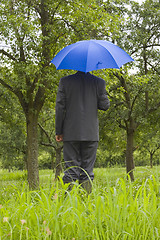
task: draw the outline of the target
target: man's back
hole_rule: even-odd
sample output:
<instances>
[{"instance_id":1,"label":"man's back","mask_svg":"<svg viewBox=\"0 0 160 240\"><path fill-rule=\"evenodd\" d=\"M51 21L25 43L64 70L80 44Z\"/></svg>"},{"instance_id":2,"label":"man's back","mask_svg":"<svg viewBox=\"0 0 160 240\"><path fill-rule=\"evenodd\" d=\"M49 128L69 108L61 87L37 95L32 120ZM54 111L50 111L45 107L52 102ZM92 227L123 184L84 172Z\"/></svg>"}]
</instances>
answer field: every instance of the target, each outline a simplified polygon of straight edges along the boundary
<instances>
[{"instance_id":1,"label":"man's back","mask_svg":"<svg viewBox=\"0 0 160 240\"><path fill-rule=\"evenodd\" d=\"M105 81L88 73L86 74L82 72L77 72L76 74L65 77L61 79L56 104L56 130L57 134L63 134L63 141L98 141L99 139L98 119L97 114L97 109L107 110L109 107L109 101L106 94L105 87ZM59 120L62 119L62 111L63 113L63 122Z\"/></svg>"}]
</instances>

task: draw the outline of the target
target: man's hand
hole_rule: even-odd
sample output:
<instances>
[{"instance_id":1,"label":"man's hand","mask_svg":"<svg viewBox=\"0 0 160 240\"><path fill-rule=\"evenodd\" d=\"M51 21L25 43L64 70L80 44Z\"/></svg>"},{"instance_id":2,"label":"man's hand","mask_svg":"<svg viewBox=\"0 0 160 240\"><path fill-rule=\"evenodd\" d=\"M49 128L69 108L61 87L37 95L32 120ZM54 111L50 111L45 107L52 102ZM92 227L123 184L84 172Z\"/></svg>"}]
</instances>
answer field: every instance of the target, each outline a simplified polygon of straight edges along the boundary
<instances>
[{"instance_id":1,"label":"man's hand","mask_svg":"<svg viewBox=\"0 0 160 240\"><path fill-rule=\"evenodd\" d=\"M56 135L56 141L59 142L63 141L63 135Z\"/></svg>"}]
</instances>

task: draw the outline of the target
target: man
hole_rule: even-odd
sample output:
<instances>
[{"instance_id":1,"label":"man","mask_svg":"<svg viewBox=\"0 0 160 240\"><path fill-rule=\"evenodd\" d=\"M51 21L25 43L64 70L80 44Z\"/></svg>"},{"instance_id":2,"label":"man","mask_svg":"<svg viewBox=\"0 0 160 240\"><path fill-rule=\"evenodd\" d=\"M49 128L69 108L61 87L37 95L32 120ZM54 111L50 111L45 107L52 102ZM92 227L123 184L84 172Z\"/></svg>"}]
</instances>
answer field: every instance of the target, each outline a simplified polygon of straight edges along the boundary
<instances>
[{"instance_id":1,"label":"man","mask_svg":"<svg viewBox=\"0 0 160 240\"><path fill-rule=\"evenodd\" d=\"M74 181L78 180L87 191L89 194L91 191L91 180L93 181L94 176L93 172L93 168L95 163L98 144L99 138L98 109L103 110L107 110L110 104L107 95L105 87L105 81L91 74L78 71L76 74L70 75L65 77L60 80L59 87L57 95L56 104L56 141L58 142L63 141L63 154L66 168L63 179L64 183L70 183Z\"/></svg>"}]
</instances>

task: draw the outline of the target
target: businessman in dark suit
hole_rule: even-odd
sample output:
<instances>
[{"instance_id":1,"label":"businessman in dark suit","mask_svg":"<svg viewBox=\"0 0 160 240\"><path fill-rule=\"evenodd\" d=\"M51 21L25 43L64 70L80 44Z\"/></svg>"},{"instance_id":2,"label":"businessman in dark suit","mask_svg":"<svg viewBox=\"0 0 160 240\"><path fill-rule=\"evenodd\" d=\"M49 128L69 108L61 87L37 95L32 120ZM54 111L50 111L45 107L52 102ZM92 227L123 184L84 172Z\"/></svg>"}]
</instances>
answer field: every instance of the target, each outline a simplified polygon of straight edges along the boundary
<instances>
[{"instance_id":1,"label":"businessman in dark suit","mask_svg":"<svg viewBox=\"0 0 160 240\"><path fill-rule=\"evenodd\" d=\"M89 192L91 191L91 185L90 181L94 179L93 168L95 163L99 137L98 109L103 110L107 110L110 104L107 95L105 87L105 81L91 74L78 71L76 74L71 75L64 77L60 80L59 87L56 100L56 139L58 142L63 141L63 154L66 168L63 179L64 183L70 183L74 181L78 180L81 185Z\"/></svg>"}]
</instances>

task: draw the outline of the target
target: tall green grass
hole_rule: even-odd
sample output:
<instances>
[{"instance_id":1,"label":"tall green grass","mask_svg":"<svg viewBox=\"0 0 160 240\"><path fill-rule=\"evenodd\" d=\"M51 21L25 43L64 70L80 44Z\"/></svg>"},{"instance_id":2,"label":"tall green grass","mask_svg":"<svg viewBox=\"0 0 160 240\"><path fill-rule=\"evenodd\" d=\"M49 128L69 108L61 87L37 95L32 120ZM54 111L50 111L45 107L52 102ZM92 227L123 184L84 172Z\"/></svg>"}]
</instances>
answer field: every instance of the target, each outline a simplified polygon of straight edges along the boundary
<instances>
[{"instance_id":1,"label":"tall green grass","mask_svg":"<svg viewBox=\"0 0 160 240\"><path fill-rule=\"evenodd\" d=\"M67 192L67 185L64 185L62 181L58 182L53 182L53 174L49 171L43 171L40 176L41 188L36 191L29 191L27 184L23 175L22 179L9 179L2 180L0 198L0 240L10 239L14 240L23 239L39 240L43 239L64 240L105 240L156 240L160 239L160 187L158 169L156 167L153 173L149 168L139 168L135 174L136 178L135 182L126 181L125 169L95 169L95 180L93 184L93 191L88 197L84 190L83 191L76 182L71 192Z\"/></svg>"}]
</instances>

